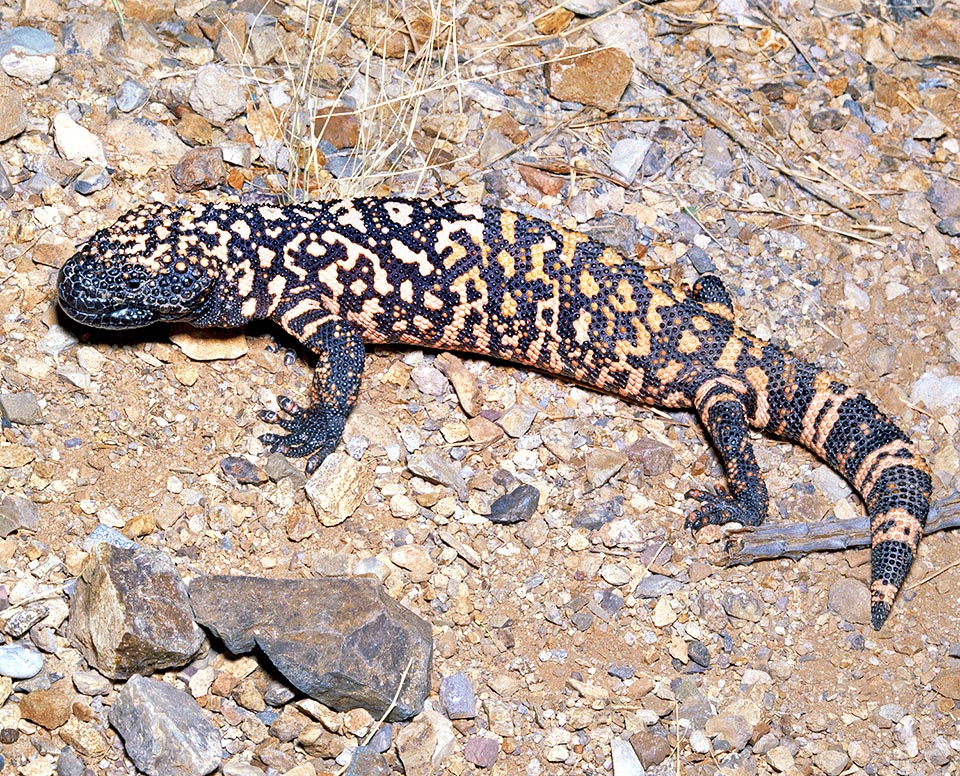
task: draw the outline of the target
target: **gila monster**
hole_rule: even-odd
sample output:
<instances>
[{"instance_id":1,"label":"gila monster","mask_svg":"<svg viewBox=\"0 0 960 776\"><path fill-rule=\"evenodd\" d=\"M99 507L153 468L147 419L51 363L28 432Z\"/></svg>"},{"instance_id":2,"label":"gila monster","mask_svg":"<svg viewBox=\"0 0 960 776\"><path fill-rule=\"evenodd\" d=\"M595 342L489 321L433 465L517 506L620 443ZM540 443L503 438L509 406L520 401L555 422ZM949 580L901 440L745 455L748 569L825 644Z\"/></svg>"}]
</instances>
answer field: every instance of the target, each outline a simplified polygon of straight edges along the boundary
<instances>
[{"instance_id":1,"label":"gila monster","mask_svg":"<svg viewBox=\"0 0 960 776\"><path fill-rule=\"evenodd\" d=\"M583 234L507 210L471 204L374 197L281 206L216 204L181 207L153 204L129 212L111 227L98 231L59 271L59 303L68 316L85 325L111 329L142 327L157 322L185 321L199 327L231 327L268 317L318 356L309 407L280 396L281 413L260 410L259 417L287 431L260 437L269 449L291 456L306 456L311 473L339 442L347 415L357 400L366 343L396 343L478 353L533 367L639 403L694 409L720 455L729 486L715 495L699 489L688 494L701 503L686 521L693 528L732 521L757 526L767 514L768 496L748 434L748 426L805 446L845 477L861 495L871 519L872 549L871 619L874 628L881 628L915 555L929 509L931 474L914 443L863 394L820 369L737 327L731 298L719 278L705 274L691 287L659 282L640 265Z\"/></svg>"}]
</instances>

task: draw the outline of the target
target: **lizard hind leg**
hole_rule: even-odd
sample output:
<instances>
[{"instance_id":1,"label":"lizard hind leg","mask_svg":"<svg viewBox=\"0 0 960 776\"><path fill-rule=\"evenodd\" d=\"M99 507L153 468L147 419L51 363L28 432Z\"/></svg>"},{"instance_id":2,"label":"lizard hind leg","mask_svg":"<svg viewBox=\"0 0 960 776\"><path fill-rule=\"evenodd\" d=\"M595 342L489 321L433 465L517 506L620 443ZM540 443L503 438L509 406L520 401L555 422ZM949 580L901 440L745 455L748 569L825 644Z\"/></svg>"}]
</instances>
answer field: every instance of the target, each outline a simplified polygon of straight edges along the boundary
<instances>
[{"instance_id":1,"label":"lizard hind leg","mask_svg":"<svg viewBox=\"0 0 960 776\"><path fill-rule=\"evenodd\" d=\"M688 496L702 502L689 516L685 524L695 531L710 523L717 525L732 522L755 526L760 524L767 514L768 496L748 434L747 415L742 399L746 389L740 382L723 376L706 381L697 391L694 398L694 407L713 442L726 472L728 488L715 494L700 490L689 491Z\"/></svg>"},{"instance_id":2,"label":"lizard hind leg","mask_svg":"<svg viewBox=\"0 0 960 776\"><path fill-rule=\"evenodd\" d=\"M306 472L311 475L335 448L342 436L346 419L357 399L364 362L364 346L358 330L344 319L332 314L302 315L283 325L293 335L299 339L318 356L311 392L312 405L303 408L286 396L277 397L282 413L260 409L258 418L281 427L287 434L268 433L260 437L261 442L274 452L293 457L307 457Z\"/></svg>"},{"instance_id":3,"label":"lizard hind leg","mask_svg":"<svg viewBox=\"0 0 960 776\"><path fill-rule=\"evenodd\" d=\"M692 296L704 309L732 322L734 321L735 313L731 297L722 280L717 275L705 274L698 279L691 290Z\"/></svg>"}]
</instances>

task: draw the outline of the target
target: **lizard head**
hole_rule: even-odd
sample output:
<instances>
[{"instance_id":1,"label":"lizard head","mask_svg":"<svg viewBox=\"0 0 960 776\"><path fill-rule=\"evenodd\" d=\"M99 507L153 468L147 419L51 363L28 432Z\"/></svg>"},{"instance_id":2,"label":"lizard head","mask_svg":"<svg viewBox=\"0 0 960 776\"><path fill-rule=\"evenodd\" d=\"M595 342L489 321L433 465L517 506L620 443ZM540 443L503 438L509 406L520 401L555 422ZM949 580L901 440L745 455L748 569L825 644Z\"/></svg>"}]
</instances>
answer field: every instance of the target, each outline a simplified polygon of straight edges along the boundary
<instances>
[{"instance_id":1,"label":"lizard head","mask_svg":"<svg viewBox=\"0 0 960 776\"><path fill-rule=\"evenodd\" d=\"M82 324L98 328L115 329L139 328L159 322L196 321L202 317L219 274L219 261L201 245L204 236L193 229L193 222L202 208L175 208L164 205L149 205L129 212L110 227L99 231L61 267L57 284L59 304L69 317Z\"/></svg>"}]
</instances>

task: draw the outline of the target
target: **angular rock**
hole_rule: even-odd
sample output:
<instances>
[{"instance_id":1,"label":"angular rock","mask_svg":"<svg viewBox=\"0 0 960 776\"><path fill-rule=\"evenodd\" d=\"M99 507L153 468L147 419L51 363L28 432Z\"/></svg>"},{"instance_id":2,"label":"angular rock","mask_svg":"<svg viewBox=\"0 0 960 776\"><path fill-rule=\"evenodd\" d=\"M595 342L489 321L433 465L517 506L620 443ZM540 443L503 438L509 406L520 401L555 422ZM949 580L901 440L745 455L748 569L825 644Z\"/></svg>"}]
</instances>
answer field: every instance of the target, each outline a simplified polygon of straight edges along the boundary
<instances>
[{"instance_id":1,"label":"angular rock","mask_svg":"<svg viewBox=\"0 0 960 776\"><path fill-rule=\"evenodd\" d=\"M477 712L477 699L472 683L467 675L463 673L457 673L441 678L439 693L441 706L448 719L471 719L475 717Z\"/></svg>"},{"instance_id":2,"label":"angular rock","mask_svg":"<svg viewBox=\"0 0 960 776\"><path fill-rule=\"evenodd\" d=\"M481 768L492 768L496 762L501 748L497 740L488 736L477 736L469 737L464 745L463 754L465 760Z\"/></svg>"},{"instance_id":3,"label":"angular rock","mask_svg":"<svg viewBox=\"0 0 960 776\"><path fill-rule=\"evenodd\" d=\"M227 176L227 168L220 148L195 148L189 150L180 160L172 171L172 177L179 190L186 192L202 189L211 189L221 184Z\"/></svg>"},{"instance_id":4,"label":"angular rock","mask_svg":"<svg viewBox=\"0 0 960 776\"><path fill-rule=\"evenodd\" d=\"M28 693L21 698L19 706L20 714L25 718L49 730L53 730L65 724L70 717L73 698L69 679L62 679L48 689L36 690Z\"/></svg>"},{"instance_id":5,"label":"angular rock","mask_svg":"<svg viewBox=\"0 0 960 776\"><path fill-rule=\"evenodd\" d=\"M55 115L52 122L55 144L62 158L75 162L91 161L101 165L107 165L102 143L98 137L75 121L67 112L61 111Z\"/></svg>"},{"instance_id":6,"label":"angular rock","mask_svg":"<svg viewBox=\"0 0 960 776\"><path fill-rule=\"evenodd\" d=\"M587 479L594 488L600 487L616 474L627 463L628 457L615 450L603 448L595 448L585 455L586 471Z\"/></svg>"},{"instance_id":7,"label":"angular rock","mask_svg":"<svg viewBox=\"0 0 960 776\"><path fill-rule=\"evenodd\" d=\"M219 64L207 64L199 69L189 96L189 104L197 113L215 124L224 124L244 111L246 107L246 94L240 80L231 72Z\"/></svg>"},{"instance_id":8,"label":"angular rock","mask_svg":"<svg viewBox=\"0 0 960 776\"><path fill-rule=\"evenodd\" d=\"M308 480L305 487L306 494L314 508L321 523L326 527L337 525L352 516L373 484L376 472L372 466L364 464L341 452L337 451L328 456Z\"/></svg>"},{"instance_id":9,"label":"angular rock","mask_svg":"<svg viewBox=\"0 0 960 776\"><path fill-rule=\"evenodd\" d=\"M540 492L535 486L524 484L496 499L491 505L488 517L491 522L506 524L522 522L530 518L536 511L539 504Z\"/></svg>"},{"instance_id":10,"label":"angular rock","mask_svg":"<svg viewBox=\"0 0 960 776\"><path fill-rule=\"evenodd\" d=\"M441 353L436 358L434 363L436 367L451 383L465 413L471 417L477 416L482 408L482 397L476 376L463 364L462 360L450 353Z\"/></svg>"},{"instance_id":11,"label":"angular rock","mask_svg":"<svg viewBox=\"0 0 960 776\"><path fill-rule=\"evenodd\" d=\"M203 645L203 634L194 622L186 591L179 575L168 556L158 551L122 548L102 543L94 547L83 568L70 608L69 631L71 637L89 663L107 677L119 679L186 664Z\"/></svg>"},{"instance_id":12,"label":"angular rock","mask_svg":"<svg viewBox=\"0 0 960 776\"><path fill-rule=\"evenodd\" d=\"M537 414L537 408L518 403L513 405L504 412L498 423L508 435L514 438L518 438L525 434L530 428Z\"/></svg>"},{"instance_id":13,"label":"angular rock","mask_svg":"<svg viewBox=\"0 0 960 776\"><path fill-rule=\"evenodd\" d=\"M350 764L342 776L390 776L393 772L381 754L371 746L360 746L355 749Z\"/></svg>"},{"instance_id":14,"label":"angular rock","mask_svg":"<svg viewBox=\"0 0 960 776\"><path fill-rule=\"evenodd\" d=\"M450 721L438 712L429 710L419 716L399 732L396 743L397 752L407 774L426 774L442 771L445 763L453 755L456 745L453 727Z\"/></svg>"},{"instance_id":15,"label":"angular rock","mask_svg":"<svg viewBox=\"0 0 960 776\"><path fill-rule=\"evenodd\" d=\"M119 694L109 714L109 721L123 739L126 752L139 770L151 776L201 776L212 772L220 766L222 755L220 735L215 725L206 718L196 701L186 692L165 682L134 675L129 680Z\"/></svg>"},{"instance_id":16,"label":"angular rock","mask_svg":"<svg viewBox=\"0 0 960 776\"><path fill-rule=\"evenodd\" d=\"M0 143L23 132L27 125L27 114L20 90L14 84L6 74L0 71Z\"/></svg>"},{"instance_id":17,"label":"angular rock","mask_svg":"<svg viewBox=\"0 0 960 776\"><path fill-rule=\"evenodd\" d=\"M412 473L429 481L444 485L454 490L461 501L467 501L469 496L465 482L460 471L437 454L432 453L424 455L414 455L409 458L407 466Z\"/></svg>"},{"instance_id":18,"label":"angular rock","mask_svg":"<svg viewBox=\"0 0 960 776\"><path fill-rule=\"evenodd\" d=\"M640 731L630 736L629 741L641 763L642 767L647 769L660 764L671 754L672 748L665 736L661 736L645 731Z\"/></svg>"},{"instance_id":19,"label":"angular rock","mask_svg":"<svg viewBox=\"0 0 960 776\"><path fill-rule=\"evenodd\" d=\"M258 646L288 681L306 694L338 711L362 707L378 718L388 709L406 669L408 674L389 718L393 721L410 718L420 712L429 689L432 652L432 626L390 598L376 579L366 577L293 580L264 579L240 576L211 576L195 578L190 586L190 597L198 621L222 639L230 651L243 654Z\"/></svg>"},{"instance_id":20,"label":"angular rock","mask_svg":"<svg viewBox=\"0 0 960 776\"><path fill-rule=\"evenodd\" d=\"M137 176L145 176L156 168L164 169L173 166L188 149L170 126L144 118L124 115L109 123L106 133L106 140L115 152L111 156L111 160L122 170Z\"/></svg>"},{"instance_id":21,"label":"angular rock","mask_svg":"<svg viewBox=\"0 0 960 776\"><path fill-rule=\"evenodd\" d=\"M122 83L117 92L116 98L117 109L125 113L131 112L143 106L149 97L149 91L143 86L132 79L128 78Z\"/></svg>"},{"instance_id":22,"label":"angular rock","mask_svg":"<svg viewBox=\"0 0 960 776\"><path fill-rule=\"evenodd\" d=\"M634 748L631 743L620 738L613 738L611 742L611 752L614 776L644 776L645 771Z\"/></svg>"},{"instance_id":23,"label":"angular rock","mask_svg":"<svg viewBox=\"0 0 960 776\"><path fill-rule=\"evenodd\" d=\"M613 47L570 55L565 54L561 59L550 62L544 67L548 91L556 100L576 102L597 107L608 112L615 110L633 74L633 64L627 54Z\"/></svg>"},{"instance_id":24,"label":"angular rock","mask_svg":"<svg viewBox=\"0 0 960 776\"><path fill-rule=\"evenodd\" d=\"M608 166L627 183L631 183L636 176L653 141L646 139L629 137L619 140L614 146L608 159Z\"/></svg>"},{"instance_id":25,"label":"angular rock","mask_svg":"<svg viewBox=\"0 0 960 776\"><path fill-rule=\"evenodd\" d=\"M105 167L98 164L91 163L86 166L78 176L73 185L75 191L80 194L87 196L105 188L110 184L111 180L109 173Z\"/></svg>"},{"instance_id":26,"label":"angular rock","mask_svg":"<svg viewBox=\"0 0 960 776\"><path fill-rule=\"evenodd\" d=\"M7 75L35 86L44 83L49 80L56 68L55 45L53 37L45 31L30 27L15 27L0 32L0 67Z\"/></svg>"},{"instance_id":27,"label":"angular rock","mask_svg":"<svg viewBox=\"0 0 960 776\"><path fill-rule=\"evenodd\" d=\"M36 505L24 496L8 495L0 503L0 538L4 538L14 532L20 530L36 532L39 526L39 511Z\"/></svg>"}]
</instances>

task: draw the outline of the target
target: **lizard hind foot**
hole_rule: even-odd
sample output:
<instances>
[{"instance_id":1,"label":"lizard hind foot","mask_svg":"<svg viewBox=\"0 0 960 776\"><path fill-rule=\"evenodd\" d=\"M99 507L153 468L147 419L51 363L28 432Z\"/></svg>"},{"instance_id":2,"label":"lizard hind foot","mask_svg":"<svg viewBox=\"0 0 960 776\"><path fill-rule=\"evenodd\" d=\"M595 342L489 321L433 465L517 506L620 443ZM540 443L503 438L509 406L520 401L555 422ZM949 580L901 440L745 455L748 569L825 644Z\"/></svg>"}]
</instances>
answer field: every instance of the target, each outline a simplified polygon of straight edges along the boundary
<instances>
[{"instance_id":1,"label":"lizard hind foot","mask_svg":"<svg viewBox=\"0 0 960 776\"><path fill-rule=\"evenodd\" d=\"M290 457L308 457L305 469L307 474L312 474L335 448L342 436L345 420L343 414L324 404L317 404L303 408L287 396L281 396L277 398L281 413L270 410L260 410L257 414L261 420L278 426L289 433L285 434L265 433L258 438L271 451Z\"/></svg>"},{"instance_id":2,"label":"lizard hind foot","mask_svg":"<svg viewBox=\"0 0 960 776\"><path fill-rule=\"evenodd\" d=\"M723 491L714 494L695 488L687 493L687 497L700 501L701 505L691 512L684 525L695 532L707 525L721 525L734 522L750 526L759 526L763 521L765 514L760 505L745 497L734 499Z\"/></svg>"}]
</instances>

